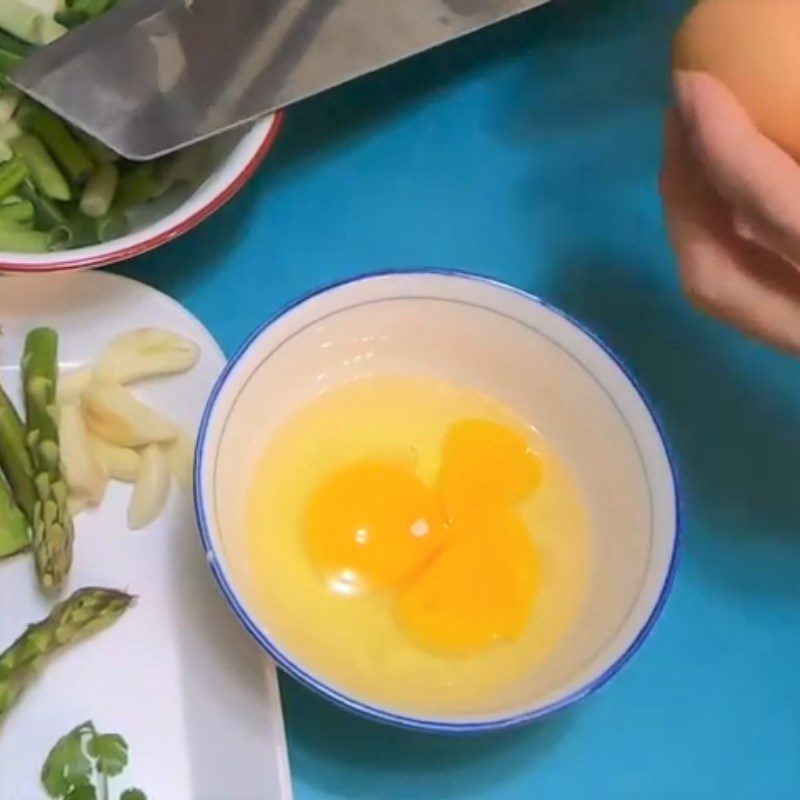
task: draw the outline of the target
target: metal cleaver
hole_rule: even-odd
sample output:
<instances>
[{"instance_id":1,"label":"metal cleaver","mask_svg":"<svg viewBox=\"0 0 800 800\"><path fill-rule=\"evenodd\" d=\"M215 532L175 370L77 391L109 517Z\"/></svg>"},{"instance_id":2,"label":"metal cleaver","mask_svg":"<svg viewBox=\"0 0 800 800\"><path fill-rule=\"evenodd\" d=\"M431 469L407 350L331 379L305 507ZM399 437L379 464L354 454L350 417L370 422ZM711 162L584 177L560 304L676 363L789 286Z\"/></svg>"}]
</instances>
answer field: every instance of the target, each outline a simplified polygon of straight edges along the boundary
<instances>
[{"instance_id":1,"label":"metal cleaver","mask_svg":"<svg viewBox=\"0 0 800 800\"><path fill-rule=\"evenodd\" d=\"M11 83L127 158L146 161L229 129L340 84L542 4L548 0L126 0L106 14L32 54L11 76Z\"/></svg>"}]
</instances>

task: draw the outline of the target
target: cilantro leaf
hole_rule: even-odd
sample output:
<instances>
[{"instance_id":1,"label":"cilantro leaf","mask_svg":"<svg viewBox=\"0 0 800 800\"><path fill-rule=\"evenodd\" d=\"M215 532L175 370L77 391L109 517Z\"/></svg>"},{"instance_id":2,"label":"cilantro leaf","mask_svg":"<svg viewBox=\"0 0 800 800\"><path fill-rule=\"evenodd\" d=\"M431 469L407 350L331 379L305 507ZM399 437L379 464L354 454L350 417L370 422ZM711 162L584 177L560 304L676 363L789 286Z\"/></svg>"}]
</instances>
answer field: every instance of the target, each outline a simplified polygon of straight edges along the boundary
<instances>
[{"instance_id":1,"label":"cilantro leaf","mask_svg":"<svg viewBox=\"0 0 800 800\"><path fill-rule=\"evenodd\" d=\"M69 791L69 792L64 798L64 800L97 800L97 794L94 786L88 784L86 785L78 786Z\"/></svg>"},{"instance_id":2,"label":"cilantro leaf","mask_svg":"<svg viewBox=\"0 0 800 800\"><path fill-rule=\"evenodd\" d=\"M128 762L128 745L122 737L116 734L96 734L88 741L87 752L95 759L97 771L110 777L118 776L125 768Z\"/></svg>"},{"instance_id":3,"label":"cilantro leaf","mask_svg":"<svg viewBox=\"0 0 800 800\"><path fill-rule=\"evenodd\" d=\"M120 800L147 800L146 794L139 789L133 788L124 791L120 797Z\"/></svg>"},{"instance_id":4,"label":"cilantro leaf","mask_svg":"<svg viewBox=\"0 0 800 800\"><path fill-rule=\"evenodd\" d=\"M75 788L90 785L93 774L92 764L84 751L83 744L85 738L94 733L93 725L89 722L80 725L60 739L52 749L42 768L41 780L50 798L62 798Z\"/></svg>"}]
</instances>

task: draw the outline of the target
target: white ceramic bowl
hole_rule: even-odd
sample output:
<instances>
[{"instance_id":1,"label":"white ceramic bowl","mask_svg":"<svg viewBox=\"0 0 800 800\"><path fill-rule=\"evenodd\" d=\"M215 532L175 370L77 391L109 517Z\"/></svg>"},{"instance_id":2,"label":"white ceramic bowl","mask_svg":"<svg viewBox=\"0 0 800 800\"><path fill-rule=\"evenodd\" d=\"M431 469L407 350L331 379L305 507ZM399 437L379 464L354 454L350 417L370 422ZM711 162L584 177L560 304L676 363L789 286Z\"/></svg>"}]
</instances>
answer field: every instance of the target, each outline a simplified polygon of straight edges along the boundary
<instances>
[{"instance_id":1,"label":"white ceramic bowl","mask_svg":"<svg viewBox=\"0 0 800 800\"><path fill-rule=\"evenodd\" d=\"M268 152L279 130L282 118L278 113L265 118L244 131L234 131L214 139L212 145L214 155L207 175L199 176L199 183L192 187L171 190L157 201L137 209L132 218L132 230L126 236L97 245L43 254L25 254L0 250L0 273L27 273L65 271L98 267L122 261L155 249L192 229L228 201L248 180Z\"/></svg>"},{"instance_id":2,"label":"white ceramic bowl","mask_svg":"<svg viewBox=\"0 0 800 800\"><path fill-rule=\"evenodd\" d=\"M464 732L505 727L528 721L580 699L607 681L632 656L652 627L666 599L675 569L678 532L678 508L675 480L662 435L642 395L618 361L587 330L538 299L499 283L461 273L415 272L374 275L332 287L302 299L266 323L245 344L229 364L210 397L200 431L195 470L195 501L202 541L211 569L236 615L265 650L290 674L343 706L381 720L425 730ZM296 408L327 387L359 376L386 373L430 376L473 387L501 401L536 426L566 461L583 490L592 520L594 564L586 602L575 624L546 662L534 668L503 708L484 714L455 717L410 716L390 707L376 707L339 689L298 661L247 603L236 564L243 564L245 492L255 463L269 437Z\"/></svg>"}]
</instances>

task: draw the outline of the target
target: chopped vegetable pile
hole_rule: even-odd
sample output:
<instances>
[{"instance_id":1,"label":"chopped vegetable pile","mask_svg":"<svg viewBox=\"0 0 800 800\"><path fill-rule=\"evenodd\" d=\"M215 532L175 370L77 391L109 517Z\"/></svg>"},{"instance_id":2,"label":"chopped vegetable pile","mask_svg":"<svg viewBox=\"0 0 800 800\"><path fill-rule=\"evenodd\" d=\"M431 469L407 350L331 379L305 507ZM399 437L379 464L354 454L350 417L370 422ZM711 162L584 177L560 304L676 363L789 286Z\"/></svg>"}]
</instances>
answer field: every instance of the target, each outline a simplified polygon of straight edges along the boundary
<instances>
[{"instance_id":1,"label":"chopped vegetable pile","mask_svg":"<svg viewBox=\"0 0 800 800\"><path fill-rule=\"evenodd\" d=\"M113 6L117 0L0 0L0 189L0 249L28 254L88 246L120 237L129 231L129 215L132 210L159 197L175 185L192 182L201 171L206 151L201 145L148 163L128 162L8 85L6 78L35 47L50 43L75 26L91 20Z\"/></svg>"}]
</instances>

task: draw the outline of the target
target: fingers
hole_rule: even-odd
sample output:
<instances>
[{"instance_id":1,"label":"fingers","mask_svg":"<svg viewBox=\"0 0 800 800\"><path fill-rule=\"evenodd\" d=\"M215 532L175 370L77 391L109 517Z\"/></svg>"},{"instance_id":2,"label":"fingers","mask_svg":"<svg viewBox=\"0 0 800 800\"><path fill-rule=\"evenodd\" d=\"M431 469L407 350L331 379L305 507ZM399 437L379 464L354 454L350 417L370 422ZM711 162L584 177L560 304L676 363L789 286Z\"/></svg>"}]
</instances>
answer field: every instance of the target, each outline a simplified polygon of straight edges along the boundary
<instances>
[{"instance_id":1,"label":"fingers","mask_svg":"<svg viewBox=\"0 0 800 800\"><path fill-rule=\"evenodd\" d=\"M779 257L742 239L733 231L727 205L702 174L702 169L675 114L671 113L667 119L665 135L665 155L661 183L668 231L680 265L681 280L687 294L694 304L716 317L782 349L800 354L800 274Z\"/></svg>"},{"instance_id":2,"label":"fingers","mask_svg":"<svg viewBox=\"0 0 800 800\"><path fill-rule=\"evenodd\" d=\"M759 243L793 263L800 265L800 166L786 153L761 134L731 92L720 82L705 73L683 72L676 75L675 86L681 120L710 182L733 207L733 224L739 235Z\"/></svg>"}]
</instances>

